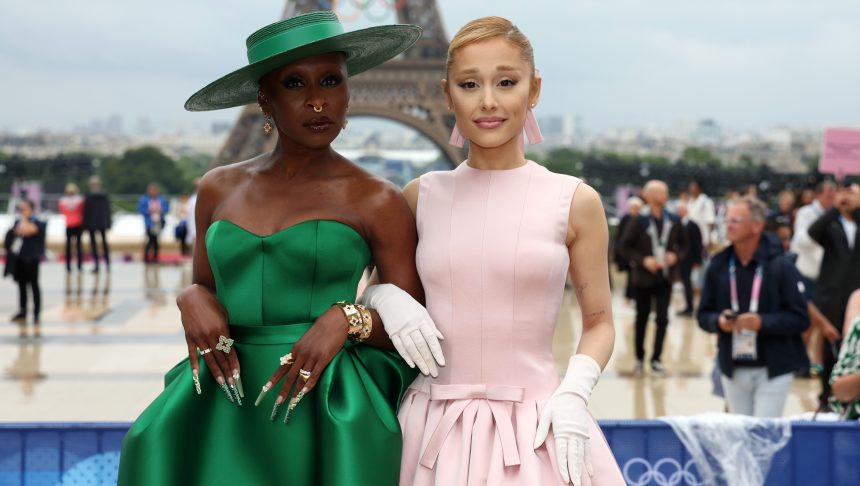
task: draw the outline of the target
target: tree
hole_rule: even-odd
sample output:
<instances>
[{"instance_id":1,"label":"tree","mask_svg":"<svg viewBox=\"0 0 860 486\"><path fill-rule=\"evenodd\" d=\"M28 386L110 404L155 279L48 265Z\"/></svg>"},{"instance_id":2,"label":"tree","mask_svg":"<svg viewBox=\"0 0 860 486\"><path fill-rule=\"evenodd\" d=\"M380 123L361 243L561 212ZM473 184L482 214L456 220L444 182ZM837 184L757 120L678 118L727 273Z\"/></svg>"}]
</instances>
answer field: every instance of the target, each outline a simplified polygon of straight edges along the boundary
<instances>
[{"instance_id":1,"label":"tree","mask_svg":"<svg viewBox=\"0 0 860 486\"><path fill-rule=\"evenodd\" d=\"M582 174L583 162L586 156L582 152L569 148L559 148L551 150L540 163L553 172L570 175L578 176Z\"/></svg>"},{"instance_id":2,"label":"tree","mask_svg":"<svg viewBox=\"0 0 860 486\"><path fill-rule=\"evenodd\" d=\"M722 167L722 161L709 150L707 148L699 147L686 147L682 153L681 159L684 164L693 167Z\"/></svg>"},{"instance_id":3,"label":"tree","mask_svg":"<svg viewBox=\"0 0 860 486\"><path fill-rule=\"evenodd\" d=\"M159 184L164 192L170 194L176 194L190 190L190 181L185 179L182 172L175 161L153 146L144 146L139 148L129 149L118 159L113 158L102 160L100 164L101 174L105 187L116 193L135 194L144 192L148 183L155 182Z\"/></svg>"},{"instance_id":4,"label":"tree","mask_svg":"<svg viewBox=\"0 0 860 486\"><path fill-rule=\"evenodd\" d=\"M750 169L755 167L755 162L752 156L748 154L743 154L739 157L738 164L740 167Z\"/></svg>"}]
</instances>

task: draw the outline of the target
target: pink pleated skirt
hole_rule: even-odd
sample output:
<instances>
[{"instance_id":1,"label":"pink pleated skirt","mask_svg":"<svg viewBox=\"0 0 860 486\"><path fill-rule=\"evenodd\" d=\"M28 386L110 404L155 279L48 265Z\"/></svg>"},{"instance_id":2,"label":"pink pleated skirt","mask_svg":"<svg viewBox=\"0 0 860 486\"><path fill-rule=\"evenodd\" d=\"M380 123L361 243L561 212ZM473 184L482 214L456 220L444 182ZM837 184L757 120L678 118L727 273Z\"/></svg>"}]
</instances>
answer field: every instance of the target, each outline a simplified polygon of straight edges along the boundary
<instances>
[{"instance_id":1,"label":"pink pleated skirt","mask_svg":"<svg viewBox=\"0 0 860 486\"><path fill-rule=\"evenodd\" d=\"M564 485L557 466L552 432L541 447L533 449L539 415L545 402L525 400L519 402L487 399L432 400L427 392L410 388L404 398L398 415L403 435L403 448L400 482L402 486L543 485ZM583 467L582 484L586 486L623 486L625 482L608 444L597 423L592 418L589 427L594 475L589 477Z\"/></svg>"}]
</instances>

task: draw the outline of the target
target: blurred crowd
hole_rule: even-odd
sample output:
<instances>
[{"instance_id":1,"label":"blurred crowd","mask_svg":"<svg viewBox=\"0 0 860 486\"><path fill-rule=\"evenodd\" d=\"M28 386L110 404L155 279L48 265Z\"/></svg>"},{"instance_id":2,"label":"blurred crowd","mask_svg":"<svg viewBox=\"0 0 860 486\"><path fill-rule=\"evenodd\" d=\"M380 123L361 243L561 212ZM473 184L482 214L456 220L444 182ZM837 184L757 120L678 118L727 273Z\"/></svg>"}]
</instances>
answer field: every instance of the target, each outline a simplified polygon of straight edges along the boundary
<instances>
[{"instance_id":1,"label":"blurred crowd","mask_svg":"<svg viewBox=\"0 0 860 486\"><path fill-rule=\"evenodd\" d=\"M647 363L653 376L665 375L667 371L661 360L673 285L678 281L683 287L685 307L676 314L695 318L702 329L717 335L719 352L714 367L714 392L725 398L728 411L759 416L780 416L794 376L817 376L821 382L820 408L856 418L860 391L860 247L857 243L860 214L860 185L839 185L827 180L800 191L784 190L771 202L760 196L755 185L714 200L705 191L701 181L693 181L673 200L664 181L651 180L626 202L627 212L620 220L613 252L618 269L629 274L624 296L636 306L634 374L641 376L646 370L645 331L653 308L657 333Z\"/></svg>"}]
</instances>

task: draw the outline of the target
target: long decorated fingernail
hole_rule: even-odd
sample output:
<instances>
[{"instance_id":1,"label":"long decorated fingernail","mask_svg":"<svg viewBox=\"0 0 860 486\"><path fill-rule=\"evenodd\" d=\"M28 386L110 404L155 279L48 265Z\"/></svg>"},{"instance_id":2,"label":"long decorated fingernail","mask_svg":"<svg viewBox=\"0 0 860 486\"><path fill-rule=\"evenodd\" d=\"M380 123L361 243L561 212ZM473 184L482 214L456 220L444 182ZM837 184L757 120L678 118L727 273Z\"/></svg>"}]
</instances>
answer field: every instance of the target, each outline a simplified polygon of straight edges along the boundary
<instances>
[{"instance_id":1,"label":"long decorated fingernail","mask_svg":"<svg viewBox=\"0 0 860 486\"><path fill-rule=\"evenodd\" d=\"M243 387L240 374L238 370L234 370L233 373L233 377L236 384L238 388L239 396L242 398L246 397L245 396L244 388Z\"/></svg>"},{"instance_id":2,"label":"long decorated fingernail","mask_svg":"<svg viewBox=\"0 0 860 486\"><path fill-rule=\"evenodd\" d=\"M305 387L291 400L287 411L285 415L284 423L287 424L291 415L293 411L297 406L300 401L305 395L307 393L308 389Z\"/></svg>"},{"instance_id":3,"label":"long decorated fingernail","mask_svg":"<svg viewBox=\"0 0 860 486\"><path fill-rule=\"evenodd\" d=\"M271 384L272 383L268 382L262 387L262 389L260 393L255 401L255 406L258 406L266 394L271 388Z\"/></svg>"},{"instance_id":4,"label":"long decorated fingernail","mask_svg":"<svg viewBox=\"0 0 860 486\"><path fill-rule=\"evenodd\" d=\"M230 388L233 393L234 396L235 394L235 399L239 406L242 406L242 403L240 395L238 390L235 384L229 384Z\"/></svg>"},{"instance_id":5,"label":"long decorated fingernail","mask_svg":"<svg viewBox=\"0 0 860 486\"><path fill-rule=\"evenodd\" d=\"M223 380L224 379L220 379L219 382L221 388L225 395L229 400L230 402L235 404L235 400L233 398L227 385Z\"/></svg>"},{"instance_id":6,"label":"long decorated fingernail","mask_svg":"<svg viewBox=\"0 0 860 486\"><path fill-rule=\"evenodd\" d=\"M276 400L270 417L270 421L274 422L274 421L283 402L282 398L279 396Z\"/></svg>"},{"instance_id":7,"label":"long decorated fingernail","mask_svg":"<svg viewBox=\"0 0 860 486\"><path fill-rule=\"evenodd\" d=\"M193 368L192 373L192 377L195 389L197 394L200 395L202 394L201 383L200 385L199 374L199 370Z\"/></svg>"}]
</instances>

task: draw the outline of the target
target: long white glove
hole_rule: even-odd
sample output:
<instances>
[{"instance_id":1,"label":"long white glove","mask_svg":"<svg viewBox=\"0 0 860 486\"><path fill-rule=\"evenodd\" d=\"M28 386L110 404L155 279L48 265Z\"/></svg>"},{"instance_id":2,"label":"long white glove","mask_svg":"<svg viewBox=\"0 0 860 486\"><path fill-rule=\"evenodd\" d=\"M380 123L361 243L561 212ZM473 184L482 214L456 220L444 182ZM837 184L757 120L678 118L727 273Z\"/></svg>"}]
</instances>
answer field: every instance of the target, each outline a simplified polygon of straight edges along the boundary
<instances>
[{"instance_id":1,"label":"long white glove","mask_svg":"<svg viewBox=\"0 0 860 486\"><path fill-rule=\"evenodd\" d=\"M601 368L593 358L584 354L577 354L570 359L565 377L542 411L538 426L534 444L536 450L546 439L551 424L555 441L555 449L560 473L566 484L572 482L574 486L580 486L581 482L582 464L591 477L593 473L588 429L589 417L587 406L590 395L600 376Z\"/></svg>"},{"instance_id":2,"label":"long white glove","mask_svg":"<svg viewBox=\"0 0 860 486\"><path fill-rule=\"evenodd\" d=\"M444 367L445 361L438 339L444 339L426 309L406 292L392 284L378 284L367 287L360 299L360 303L377 311L383 322L384 327L396 349L410 367L414 368L416 364L424 375L438 376L437 364Z\"/></svg>"}]
</instances>

